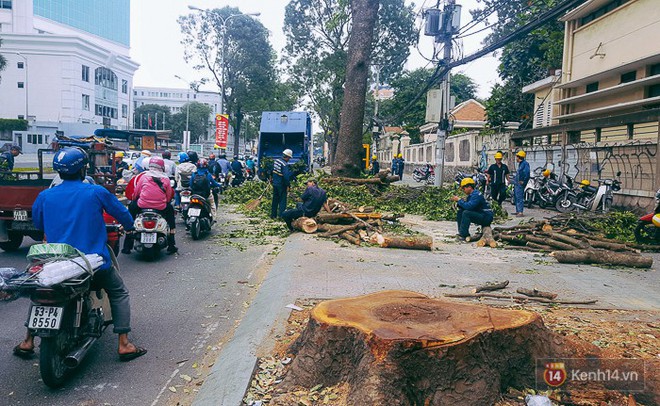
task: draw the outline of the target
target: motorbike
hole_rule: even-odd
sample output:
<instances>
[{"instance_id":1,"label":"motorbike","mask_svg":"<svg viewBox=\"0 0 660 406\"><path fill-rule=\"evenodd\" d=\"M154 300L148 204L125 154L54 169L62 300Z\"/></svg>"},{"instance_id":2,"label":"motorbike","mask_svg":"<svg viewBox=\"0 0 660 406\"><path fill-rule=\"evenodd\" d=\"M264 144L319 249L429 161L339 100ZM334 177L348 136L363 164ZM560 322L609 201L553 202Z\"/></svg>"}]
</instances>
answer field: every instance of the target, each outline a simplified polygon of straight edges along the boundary
<instances>
[{"instance_id":1,"label":"motorbike","mask_svg":"<svg viewBox=\"0 0 660 406\"><path fill-rule=\"evenodd\" d=\"M134 223L135 231L132 238L134 238L134 249L140 253L142 258L148 261L155 260L162 249L167 247L167 237L170 231L168 224L163 216L155 210L147 209L143 209L136 217Z\"/></svg>"},{"instance_id":2,"label":"motorbike","mask_svg":"<svg viewBox=\"0 0 660 406\"><path fill-rule=\"evenodd\" d=\"M111 310L107 296L103 290L94 290L92 283L92 273L85 272L82 276L72 278L48 287L41 286L34 276L44 262L40 261L30 265L27 272L7 282L7 286L22 295L28 296L31 302L26 325L32 335L40 338L39 363L40 374L44 384L51 388L58 388L64 385L71 374L81 363L94 344L102 335L108 325L112 324Z\"/></svg>"},{"instance_id":3,"label":"motorbike","mask_svg":"<svg viewBox=\"0 0 660 406\"><path fill-rule=\"evenodd\" d=\"M660 188L655 195L655 208L654 212L645 215L640 218L634 231L636 241L641 244L660 244L660 222L657 220L660 213ZM654 217L656 218L654 223Z\"/></svg>"},{"instance_id":4,"label":"motorbike","mask_svg":"<svg viewBox=\"0 0 660 406\"><path fill-rule=\"evenodd\" d=\"M185 223L187 224L187 217L188 209L190 205L190 202L192 194L191 189L187 188L180 191L180 197L181 201L180 208L182 217Z\"/></svg>"},{"instance_id":5,"label":"motorbike","mask_svg":"<svg viewBox=\"0 0 660 406\"><path fill-rule=\"evenodd\" d=\"M483 173L478 171L471 175L458 171L454 178L455 184L458 186L464 178L471 177L475 182L475 188L478 190L488 198L490 195L490 186L487 181L487 176Z\"/></svg>"},{"instance_id":6,"label":"motorbike","mask_svg":"<svg viewBox=\"0 0 660 406\"><path fill-rule=\"evenodd\" d=\"M104 211L103 215L106 226L107 238L107 243L109 247L113 252L116 257L119 253L120 247L119 240L121 236L124 232L123 226L115 219Z\"/></svg>"},{"instance_id":7,"label":"motorbike","mask_svg":"<svg viewBox=\"0 0 660 406\"><path fill-rule=\"evenodd\" d=\"M607 213L610 211L613 203L613 192L621 190L621 182L617 179L600 179L597 181L599 186L595 187L585 183L580 185L578 191L572 190L566 194L565 198L570 200L570 205L568 201L563 201L564 196L557 202L557 206L561 206L565 207L567 211L574 210L579 210ZM622 174L619 170L616 175L617 178Z\"/></svg>"},{"instance_id":8,"label":"motorbike","mask_svg":"<svg viewBox=\"0 0 660 406\"><path fill-rule=\"evenodd\" d=\"M190 231L193 240L198 240L202 234L202 233L210 231L213 223L210 204L207 199L199 195L192 195L190 198L190 204L187 210L186 219L187 217L186 224Z\"/></svg>"},{"instance_id":9,"label":"motorbike","mask_svg":"<svg viewBox=\"0 0 660 406\"><path fill-rule=\"evenodd\" d=\"M435 175L434 168L431 164L427 164L422 168L418 168L414 169L412 176L415 181L419 183L424 181L428 185L432 185L435 181Z\"/></svg>"}]
</instances>

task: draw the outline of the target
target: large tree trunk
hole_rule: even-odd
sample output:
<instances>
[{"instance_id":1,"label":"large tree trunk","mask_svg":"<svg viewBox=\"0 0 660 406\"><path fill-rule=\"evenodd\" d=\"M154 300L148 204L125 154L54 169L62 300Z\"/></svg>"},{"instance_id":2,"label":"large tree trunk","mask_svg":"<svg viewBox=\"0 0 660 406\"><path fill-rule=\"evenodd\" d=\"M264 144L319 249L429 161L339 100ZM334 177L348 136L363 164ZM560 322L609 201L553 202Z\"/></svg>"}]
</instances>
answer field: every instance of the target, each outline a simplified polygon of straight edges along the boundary
<instances>
[{"instance_id":1,"label":"large tree trunk","mask_svg":"<svg viewBox=\"0 0 660 406\"><path fill-rule=\"evenodd\" d=\"M632 253L619 253L606 250L582 249L583 250L561 251L555 252L553 255L558 262L574 264L578 263L593 264L600 264L618 266L624 266L640 268L650 268L653 263L653 258L647 257Z\"/></svg>"},{"instance_id":2,"label":"large tree trunk","mask_svg":"<svg viewBox=\"0 0 660 406\"><path fill-rule=\"evenodd\" d=\"M241 151L239 151L240 147L240 134L242 123L243 117L243 115L240 104L237 108L236 119L236 126L234 136L234 156L240 155Z\"/></svg>"},{"instance_id":3,"label":"large tree trunk","mask_svg":"<svg viewBox=\"0 0 660 406\"><path fill-rule=\"evenodd\" d=\"M351 177L356 177L361 173L362 146L364 115L370 60L372 49L374 28L377 18L379 6L379 0L354 0L350 2L352 15L352 29L348 47L348 58L344 91L344 98L341 113L341 122L336 154L332 167L333 174Z\"/></svg>"},{"instance_id":4,"label":"large tree trunk","mask_svg":"<svg viewBox=\"0 0 660 406\"><path fill-rule=\"evenodd\" d=\"M299 385L308 389L318 384L332 386L345 381L349 386L349 405L492 405L498 400L501 391L509 387L521 389L535 387L535 360L551 355L562 356L571 355L575 350L563 337L555 335L545 327L538 313L515 310L507 310L438 299L407 291L385 291L360 297L322 302L312 310L308 325L292 348L295 358L283 384L287 387ZM600 354L594 345L579 349L582 356Z\"/></svg>"}]
</instances>

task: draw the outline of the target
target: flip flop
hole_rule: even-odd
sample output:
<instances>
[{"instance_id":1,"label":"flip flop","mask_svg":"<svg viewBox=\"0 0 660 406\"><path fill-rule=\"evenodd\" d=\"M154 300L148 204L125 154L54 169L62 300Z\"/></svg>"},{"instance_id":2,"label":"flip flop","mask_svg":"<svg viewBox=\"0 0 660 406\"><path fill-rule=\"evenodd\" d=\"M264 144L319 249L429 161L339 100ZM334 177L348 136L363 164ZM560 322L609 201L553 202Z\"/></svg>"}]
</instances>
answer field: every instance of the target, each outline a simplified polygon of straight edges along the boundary
<instances>
[{"instance_id":1,"label":"flip flop","mask_svg":"<svg viewBox=\"0 0 660 406\"><path fill-rule=\"evenodd\" d=\"M136 347L136 351L134 352L129 353L125 354L121 354L120 353L119 358L121 362L127 362L142 356L146 354L147 350L143 348L139 347Z\"/></svg>"},{"instance_id":2,"label":"flip flop","mask_svg":"<svg viewBox=\"0 0 660 406\"><path fill-rule=\"evenodd\" d=\"M23 359L29 359L35 354L34 349L27 350L20 347L20 345L16 345L13 349L13 353L14 355Z\"/></svg>"}]
</instances>

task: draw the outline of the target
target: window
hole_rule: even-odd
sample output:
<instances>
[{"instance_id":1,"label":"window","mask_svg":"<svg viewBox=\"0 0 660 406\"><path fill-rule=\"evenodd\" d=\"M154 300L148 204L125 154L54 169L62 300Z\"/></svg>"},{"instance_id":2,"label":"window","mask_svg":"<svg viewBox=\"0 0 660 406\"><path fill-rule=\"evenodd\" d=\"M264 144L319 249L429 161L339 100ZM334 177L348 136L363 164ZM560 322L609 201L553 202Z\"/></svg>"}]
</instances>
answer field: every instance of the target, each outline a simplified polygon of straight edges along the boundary
<instances>
[{"instance_id":1,"label":"window","mask_svg":"<svg viewBox=\"0 0 660 406\"><path fill-rule=\"evenodd\" d=\"M108 118L112 118L116 119L117 117L117 109L111 107L100 105L96 104L98 105L95 105L95 115L100 116Z\"/></svg>"},{"instance_id":2,"label":"window","mask_svg":"<svg viewBox=\"0 0 660 406\"><path fill-rule=\"evenodd\" d=\"M127 94L128 92L128 84L127 80L122 80L122 93Z\"/></svg>"},{"instance_id":3,"label":"window","mask_svg":"<svg viewBox=\"0 0 660 406\"><path fill-rule=\"evenodd\" d=\"M656 84L656 85L649 86L648 91L648 98L656 97L660 96L660 85Z\"/></svg>"},{"instance_id":4,"label":"window","mask_svg":"<svg viewBox=\"0 0 660 406\"><path fill-rule=\"evenodd\" d=\"M580 20L581 25L584 25L592 21L597 19L606 14L612 11L618 7L628 2L630 0L614 0L610 2L597 9Z\"/></svg>"},{"instance_id":5,"label":"window","mask_svg":"<svg viewBox=\"0 0 660 406\"><path fill-rule=\"evenodd\" d=\"M0 9L12 9L12 1L10 0L0 0Z\"/></svg>"},{"instance_id":6,"label":"window","mask_svg":"<svg viewBox=\"0 0 660 406\"><path fill-rule=\"evenodd\" d=\"M20 89L24 88L24 82L18 82L17 86L19 87L17 88L22 88Z\"/></svg>"},{"instance_id":7,"label":"window","mask_svg":"<svg viewBox=\"0 0 660 406\"><path fill-rule=\"evenodd\" d=\"M122 118L126 118L128 115L128 106L126 104L122 104Z\"/></svg>"},{"instance_id":8,"label":"window","mask_svg":"<svg viewBox=\"0 0 660 406\"><path fill-rule=\"evenodd\" d=\"M630 71L632 72L628 72L621 75L621 82L619 83L627 83L632 82L636 80L636 71Z\"/></svg>"},{"instance_id":9,"label":"window","mask_svg":"<svg viewBox=\"0 0 660 406\"><path fill-rule=\"evenodd\" d=\"M118 79L116 74L111 70L104 67L100 67L95 70L95 84L103 87L109 89L117 91L118 87Z\"/></svg>"},{"instance_id":10,"label":"window","mask_svg":"<svg viewBox=\"0 0 660 406\"><path fill-rule=\"evenodd\" d=\"M25 116L23 115L18 115L17 118L21 120L24 120L25 118Z\"/></svg>"},{"instance_id":11,"label":"window","mask_svg":"<svg viewBox=\"0 0 660 406\"><path fill-rule=\"evenodd\" d=\"M90 96L85 94L82 94L82 109L86 111L89 111L90 107Z\"/></svg>"},{"instance_id":12,"label":"window","mask_svg":"<svg viewBox=\"0 0 660 406\"><path fill-rule=\"evenodd\" d=\"M32 134L28 134L27 137L27 141L28 143L32 143L33 136Z\"/></svg>"},{"instance_id":13,"label":"window","mask_svg":"<svg viewBox=\"0 0 660 406\"><path fill-rule=\"evenodd\" d=\"M87 82L89 82L89 67L84 65L82 65L82 81Z\"/></svg>"},{"instance_id":14,"label":"window","mask_svg":"<svg viewBox=\"0 0 660 406\"><path fill-rule=\"evenodd\" d=\"M20 69L24 69L24 62L17 62L17 68Z\"/></svg>"},{"instance_id":15,"label":"window","mask_svg":"<svg viewBox=\"0 0 660 406\"><path fill-rule=\"evenodd\" d=\"M42 134L38 134L37 136L38 138L38 142L36 143L41 144L43 143L43 136Z\"/></svg>"},{"instance_id":16,"label":"window","mask_svg":"<svg viewBox=\"0 0 660 406\"><path fill-rule=\"evenodd\" d=\"M599 87L599 82L594 82L586 85L586 93L589 93L597 91Z\"/></svg>"},{"instance_id":17,"label":"window","mask_svg":"<svg viewBox=\"0 0 660 406\"><path fill-rule=\"evenodd\" d=\"M660 63L658 64L651 65L651 66L649 70L649 76L652 76L660 74Z\"/></svg>"}]
</instances>

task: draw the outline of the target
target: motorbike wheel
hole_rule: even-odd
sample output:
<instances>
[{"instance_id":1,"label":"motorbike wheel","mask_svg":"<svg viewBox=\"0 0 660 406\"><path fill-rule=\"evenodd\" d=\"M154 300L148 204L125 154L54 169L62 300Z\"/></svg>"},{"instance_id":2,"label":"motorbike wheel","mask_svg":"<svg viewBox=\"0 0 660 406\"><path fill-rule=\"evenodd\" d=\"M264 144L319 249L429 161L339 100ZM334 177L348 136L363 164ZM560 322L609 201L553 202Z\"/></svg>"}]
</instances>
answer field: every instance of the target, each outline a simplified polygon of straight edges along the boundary
<instances>
[{"instance_id":1,"label":"motorbike wheel","mask_svg":"<svg viewBox=\"0 0 660 406\"><path fill-rule=\"evenodd\" d=\"M634 231L635 239L638 243L643 244L660 244L660 233L659 228L652 223L648 222L639 221Z\"/></svg>"},{"instance_id":2,"label":"motorbike wheel","mask_svg":"<svg viewBox=\"0 0 660 406\"><path fill-rule=\"evenodd\" d=\"M429 177L426 181L427 185L434 185L435 183L435 177L433 176L429 176Z\"/></svg>"},{"instance_id":3,"label":"motorbike wheel","mask_svg":"<svg viewBox=\"0 0 660 406\"><path fill-rule=\"evenodd\" d=\"M200 227L199 219L196 218L191 221L190 226L190 232L193 239L194 240L199 240L201 232Z\"/></svg>"},{"instance_id":4,"label":"motorbike wheel","mask_svg":"<svg viewBox=\"0 0 660 406\"><path fill-rule=\"evenodd\" d=\"M607 213L611 210L612 204L612 199L608 198L606 198L603 203L603 205L602 209L603 213Z\"/></svg>"},{"instance_id":5,"label":"motorbike wheel","mask_svg":"<svg viewBox=\"0 0 660 406\"><path fill-rule=\"evenodd\" d=\"M71 370L63 363L68 354L69 348L69 336L67 328L62 328L55 337L45 337L41 339L40 348L40 374L44 384L51 388L58 388L64 385ZM66 320L62 320L63 325Z\"/></svg>"},{"instance_id":6,"label":"motorbike wheel","mask_svg":"<svg viewBox=\"0 0 660 406\"><path fill-rule=\"evenodd\" d=\"M562 213L566 213L575 210L575 206L573 204L575 201L575 197L571 195L564 193L557 201L555 205L556 210Z\"/></svg>"},{"instance_id":7,"label":"motorbike wheel","mask_svg":"<svg viewBox=\"0 0 660 406\"><path fill-rule=\"evenodd\" d=\"M525 193L524 198L524 202L526 207L528 208L532 208L534 200L534 194L532 193Z\"/></svg>"},{"instance_id":8,"label":"motorbike wheel","mask_svg":"<svg viewBox=\"0 0 660 406\"><path fill-rule=\"evenodd\" d=\"M9 241L4 242L0 242L0 249L9 252L15 251L19 249L23 241L24 235L11 232L10 231L9 235Z\"/></svg>"},{"instance_id":9,"label":"motorbike wheel","mask_svg":"<svg viewBox=\"0 0 660 406\"><path fill-rule=\"evenodd\" d=\"M414 173L413 175L413 179L417 182L420 182L422 180L421 176L417 175L419 174Z\"/></svg>"}]
</instances>

